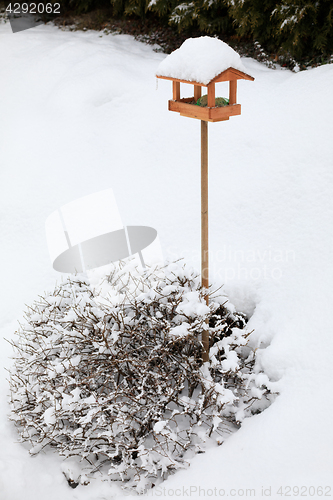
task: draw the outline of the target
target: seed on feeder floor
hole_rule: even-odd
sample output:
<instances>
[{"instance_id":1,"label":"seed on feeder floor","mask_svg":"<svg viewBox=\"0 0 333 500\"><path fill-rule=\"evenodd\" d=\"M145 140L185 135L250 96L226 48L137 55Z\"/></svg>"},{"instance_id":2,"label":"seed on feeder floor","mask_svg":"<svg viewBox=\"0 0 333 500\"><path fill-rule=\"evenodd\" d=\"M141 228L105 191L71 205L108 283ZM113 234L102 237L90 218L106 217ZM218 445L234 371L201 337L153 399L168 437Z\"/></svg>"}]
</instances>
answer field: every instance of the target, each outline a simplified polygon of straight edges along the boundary
<instances>
[{"instance_id":1,"label":"seed on feeder floor","mask_svg":"<svg viewBox=\"0 0 333 500\"><path fill-rule=\"evenodd\" d=\"M229 99L221 97L217 97L216 99L215 97L215 107L221 107L229 105ZM196 104L199 106L206 107L208 98L207 94L199 98Z\"/></svg>"}]
</instances>

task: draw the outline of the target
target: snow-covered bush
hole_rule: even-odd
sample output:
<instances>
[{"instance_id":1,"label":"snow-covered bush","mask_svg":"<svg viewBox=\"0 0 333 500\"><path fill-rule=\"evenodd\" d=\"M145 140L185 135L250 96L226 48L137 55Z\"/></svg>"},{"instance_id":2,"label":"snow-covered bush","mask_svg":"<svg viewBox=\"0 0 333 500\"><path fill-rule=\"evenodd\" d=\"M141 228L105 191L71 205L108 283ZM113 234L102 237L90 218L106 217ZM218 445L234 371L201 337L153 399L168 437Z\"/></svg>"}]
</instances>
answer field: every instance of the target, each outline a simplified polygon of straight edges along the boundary
<instances>
[{"instance_id":1,"label":"snow-covered bush","mask_svg":"<svg viewBox=\"0 0 333 500\"><path fill-rule=\"evenodd\" d=\"M11 409L10 418L15 422L22 440L31 444L30 453L35 454L49 446L55 447L63 457L78 457L82 462L82 476L98 470L140 491L162 479L170 472L186 465L193 454L204 450L208 443L221 444L230 432L238 427L244 418L265 408L269 401L268 379L256 366L254 351L248 345L249 336L244 315L234 312L224 296L211 297L207 307L199 278L193 271L176 263L166 266L141 271L128 264L115 266L113 272L94 290L82 275L72 276L50 293L42 297L28 309L25 320L12 344L15 350L14 363L10 373ZM202 364L200 334L208 326L210 335L210 362Z\"/></svg>"}]
</instances>

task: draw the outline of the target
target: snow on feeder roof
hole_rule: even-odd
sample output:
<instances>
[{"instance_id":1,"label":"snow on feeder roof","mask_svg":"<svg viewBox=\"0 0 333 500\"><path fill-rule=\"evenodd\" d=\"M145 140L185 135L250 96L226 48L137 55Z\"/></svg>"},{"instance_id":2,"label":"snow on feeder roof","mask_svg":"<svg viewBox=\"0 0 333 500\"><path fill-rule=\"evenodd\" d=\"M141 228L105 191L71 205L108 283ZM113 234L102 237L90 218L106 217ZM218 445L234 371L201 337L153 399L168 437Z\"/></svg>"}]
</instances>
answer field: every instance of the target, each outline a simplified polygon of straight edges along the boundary
<instances>
[{"instance_id":1,"label":"snow on feeder roof","mask_svg":"<svg viewBox=\"0 0 333 500\"><path fill-rule=\"evenodd\" d=\"M241 61L239 54L224 42L216 38L204 36L196 38L189 38L180 47L165 58L160 64L157 70L157 77L167 77L176 78L183 81L200 83L207 86L216 76L232 67L237 70L246 74L246 69Z\"/></svg>"},{"instance_id":2,"label":"snow on feeder roof","mask_svg":"<svg viewBox=\"0 0 333 500\"><path fill-rule=\"evenodd\" d=\"M224 42L216 38L205 36L196 38L189 38L176 50L169 55L160 63L156 74L157 78L171 80L173 84L173 99L169 101L169 110L178 112L182 115L207 121L217 121L228 120L232 116L241 114L241 106L237 102L237 79L254 80L252 76L246 73L246 69L241 61L240 56ZM215 83L229 81L229 99L219 98L215 99ZM194 97L180 99L180 83L186 83L194 85ZM207 87L207 98L201 98L201 89L203 85Z\"/></svg>"}]
</instances>

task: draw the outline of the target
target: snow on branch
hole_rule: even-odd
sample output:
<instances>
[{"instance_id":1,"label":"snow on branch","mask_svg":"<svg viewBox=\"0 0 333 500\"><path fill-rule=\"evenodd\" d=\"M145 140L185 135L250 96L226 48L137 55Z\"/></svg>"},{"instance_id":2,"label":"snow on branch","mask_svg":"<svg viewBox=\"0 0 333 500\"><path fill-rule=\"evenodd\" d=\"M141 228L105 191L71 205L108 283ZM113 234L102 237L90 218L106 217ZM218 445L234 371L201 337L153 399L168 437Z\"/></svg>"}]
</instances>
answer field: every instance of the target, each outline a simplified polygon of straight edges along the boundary
<instances>
[{"instance_id":1,"label":"snow on branch","mask_svg":"<svg viewBox=\"0 0 333 500\"><path fill-rule=\"evenodd\" d=\"M230 432L238 428L243 418L266 407L270 399L268 378L256 368L254 352L248 344L249 335L244 314L232 312L224 296L211 297L207 308L198 277L194 271L177 263L162 267L141 271L120 263L98 288L93 291L82 276L72 276L50 293L42 297L27 309L25 322L18 331L12 344L15 352L14 365L10 373L11 415L23 442L30 442L30 454L34 454L53 446L66 460L76 458L80 462L79 473L66 476L70 485L86 484L93 473L98 471L113 480L121 481L125 487L143 491L176 470L187 466L193 454L204 451L208 442L221 444ZM208 320L211 347L209 363L202 364L201 334Z\"/></svg>"}]
</instances>

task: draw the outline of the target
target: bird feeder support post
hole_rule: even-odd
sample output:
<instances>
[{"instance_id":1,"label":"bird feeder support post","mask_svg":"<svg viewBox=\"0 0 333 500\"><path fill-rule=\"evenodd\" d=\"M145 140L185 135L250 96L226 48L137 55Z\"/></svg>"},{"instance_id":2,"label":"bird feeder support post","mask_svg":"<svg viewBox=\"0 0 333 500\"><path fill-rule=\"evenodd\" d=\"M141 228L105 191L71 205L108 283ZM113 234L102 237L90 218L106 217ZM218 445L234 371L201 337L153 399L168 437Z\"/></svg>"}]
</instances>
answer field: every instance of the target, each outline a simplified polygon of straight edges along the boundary
<instances>
[{"instance_id":1,"label":"bird feeder support post","mask_svg":"<svg viewBox=\"0 0 333 500\"><path fill-rule=\"evenodd\" d=\"M180 79L180 75L170 76L171 75L156 74L157 77L172 81L172 100L169 100L168 106L170 111L178 112L182 116L199 119L201 122L201 278L202 287L206 290L205 299L207 306L209 305L209 264L208 231L208 121L215 122L229 120L229 118L241 114L241 105L237 103L237 79L254 80L253 77L236 68L231 66L223 70L209 81L204 82L184 79ZM216 106L215 89L215 84L221 82L229 82L229 101L228 105ZM209 326L207 320L204 326L202 336L202 358L203 362L209 361ZM180 94L180 83L190 84L193 85L194 98L187 98L181 99ZM197 104L202 92L202 87L207 87L207 105L198 106ZM169 74L170 68L167 71Z\"/></svg>"},{"instance_id":2,"label":"bird feeder support post","mask_svg":"<svg viewBox=\"0 0 333 500\"><path fill-rule=\"evenodd\" d=\"M209 284L209 265L208 242L208 122L201 119L201 272L202 286L208 290ZM202 358L204 363L209 360L209 333L207 328L202 332L203 353ZM207 306L208 304L208 292L205 298Z\"/></svg>"}]
</instances>

